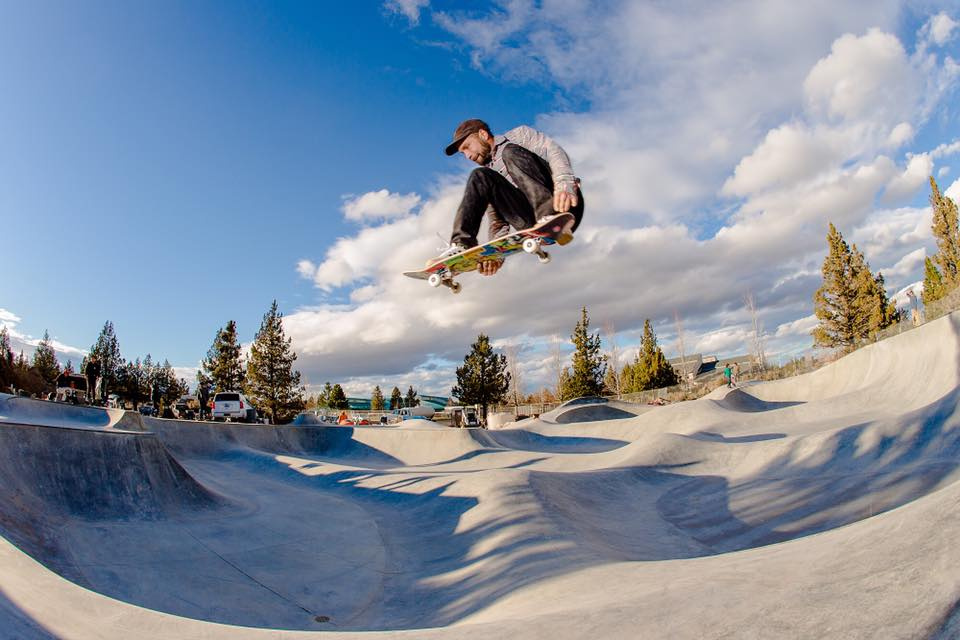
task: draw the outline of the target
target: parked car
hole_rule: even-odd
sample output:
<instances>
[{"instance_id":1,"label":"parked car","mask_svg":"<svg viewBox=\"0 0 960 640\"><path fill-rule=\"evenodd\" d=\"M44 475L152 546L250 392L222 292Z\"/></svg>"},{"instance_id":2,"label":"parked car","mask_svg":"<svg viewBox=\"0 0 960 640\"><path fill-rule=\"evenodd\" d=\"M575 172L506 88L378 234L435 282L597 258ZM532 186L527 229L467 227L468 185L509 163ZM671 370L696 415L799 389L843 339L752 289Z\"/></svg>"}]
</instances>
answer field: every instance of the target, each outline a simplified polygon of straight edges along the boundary
<instances>
[{"instance_id":1,"label":"parked car","mask_svg":"<svg viewBox=\"0 0 960 640\"><path fill-rule=\"evenodd\" d=\"M156 411L154 405L150 403L146 403L139 406L139 411L142 415L147 416L151 416L155 415Z\"/></svg>"},{"instance_id":2,"label":"parked car","mask_svg":"<svg viewBox=\"0 0 960 640\"><path fill-rule=\"evenodd\" d=\"M239 392L221 392L216 394L214 398L213 417L214 420L234 420L252 423L258 422L257 414L257 410L243 394Z\"/></svg>"},{"instance_id":3,"label":"parked car","mask_svg":"<svg viewBox=\"0 0 960 640\"><path fill-rule=\"evenodd\" d=\"M174 405L175 411L179 419L190 420L194 420L199 412L199 402L195 395L182 395Z\"/></svg>"}]
</instances>

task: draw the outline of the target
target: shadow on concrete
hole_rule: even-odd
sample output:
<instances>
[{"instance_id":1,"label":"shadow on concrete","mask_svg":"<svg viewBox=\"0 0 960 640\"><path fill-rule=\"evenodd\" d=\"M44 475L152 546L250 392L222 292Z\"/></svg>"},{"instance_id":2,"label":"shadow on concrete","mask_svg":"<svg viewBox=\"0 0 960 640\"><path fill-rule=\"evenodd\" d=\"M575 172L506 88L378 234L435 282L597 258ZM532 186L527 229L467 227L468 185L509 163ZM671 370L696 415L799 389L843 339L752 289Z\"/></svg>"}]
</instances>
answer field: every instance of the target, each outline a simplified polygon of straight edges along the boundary
<instances>
[{"instance_id":1,"label":"shadow on concrete","mask_svg":"<svg viewBox=\"0 0 960 640\"><path fill-rule=\"evenodd\" d=\"M731 484L726 478L707 476L692 478L664 494L658 501L658 511L667 520L717 554L781 542L839 527L894 509L930 493L955 480L960 460L960 425L957 418L960 393L955 391L929 406L888 421L865 423L837 431L812 452L802 438L754 475Z\"/></svg>"},{"instance_id":2,"label":"shadow on concrete","mask_svg":"<svg viewBox=\"0 0 960 640\"><path fill-rule=\"evenodd\" d=\"M722 434L709 431L701 431L689 435L690 438L704 441L728 443L730 444L756 442L770 440L781 439L787 436L783 433L771 433L757 434L742 436L735 436L729 437Z\"/></svg>"}]
</instances>

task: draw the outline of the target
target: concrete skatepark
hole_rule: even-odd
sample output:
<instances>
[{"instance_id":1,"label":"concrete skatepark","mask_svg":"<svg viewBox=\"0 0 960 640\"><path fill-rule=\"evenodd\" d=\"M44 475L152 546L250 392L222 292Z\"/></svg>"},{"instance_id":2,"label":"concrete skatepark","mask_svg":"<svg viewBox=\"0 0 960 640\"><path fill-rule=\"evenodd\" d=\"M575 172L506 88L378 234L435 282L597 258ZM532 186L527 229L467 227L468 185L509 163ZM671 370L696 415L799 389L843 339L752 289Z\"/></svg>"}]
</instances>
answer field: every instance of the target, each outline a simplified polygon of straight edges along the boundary
<instances>
[{"instance_id":1,"label":"concrete skatepark","mask_svg":"<svg viewBox=\"0 0 960 640\"><path fill-rule=\"evenodd\" d=\"M226 425L143 418L139 415L0 396L0 626L3 637L28 638L742 638L960 638L960 313L862 349L806 376L717 391L697 401L631 411L627 405L563 411L495 432L434 426L370 427Z\"/></svg>"}]
</instances>

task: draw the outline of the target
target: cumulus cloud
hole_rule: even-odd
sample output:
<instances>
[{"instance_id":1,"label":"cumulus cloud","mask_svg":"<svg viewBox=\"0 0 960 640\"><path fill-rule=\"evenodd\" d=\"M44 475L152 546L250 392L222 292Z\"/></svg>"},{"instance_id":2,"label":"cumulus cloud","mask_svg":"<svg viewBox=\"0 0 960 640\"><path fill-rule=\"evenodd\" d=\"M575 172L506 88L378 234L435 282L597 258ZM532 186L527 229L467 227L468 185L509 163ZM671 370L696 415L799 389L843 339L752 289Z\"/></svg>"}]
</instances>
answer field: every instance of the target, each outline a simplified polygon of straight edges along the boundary
<instances>
[{"instance_id":1,"label":"cumulus cloud","mask_svg":"<svg viewBox=\"0 0 960 640\"><path fill-rule=\"evenodd\" d=\"M7 327L11 329L21 322L21 318L15 314L5 309L0 308L0 325Z\"/></svg>"},{"instance_id":2,"label":"cumulus cloud","mask_svg":"<svg viewBox=\"0 0 960 640\"><path fill-rule=\"evenodd\" d=\"M917 154L910 158L904 171L890 180L885 190L884 197L885 202L899 202L911 197L928 184L929 177L933 172L933 159L927 154Z\"/></svg>"},{"instance_id":3,"label":"cumulus cloud","mask_svg":"<svg viewBox=\"0 0 960 640\"><path fill-rule=\"evenodd\" d=\"M960 203L960 179L956 179L947 189L943 190L944 195L945 195L957 203Z\"/></svg>"},{"instance_id":4,"label":"cumulus cloud","mask_svg":"<svg viewBox=\"0 0 960 640\"><path fill-rule=\"evenodd\" d=\"M919 78L911 66L903 45L895 36L877 29L872 29L865 35L844 34L833 43L830 54L816 63L803 84L809 109L818 116L845 121L862 121L867 118L881 126L885 124L896 125L912 116L920 85Z\"/></svg>"},{"instance_id":5,"label":"cumulus cloud","mask_svg":"<svg viewBox=\"0 0 960 640\"><path fill-rule=\"evenodd\" d=\"M387 11L405 16L413 26L419 23L421 11L430 4L430 0L388 0L383 4Z\"/></svg>"},{"instance_id":6,"label":"cumulus cloud","mask_svg":"<svg viewBox=\"0 0 960 640\"><path fill-rule=\"evenodd\" d=\"M779 325L775 331L775 337L780 338L790 336L808 336L818 324L818 320L814 314L807 316Z\"/></svg>"},{"instance_id":7,"label":"cumulus cloud","mask_svg":"<svg viewBox=\"0 0 960 640\"><path fill-rule=\"evenodd\" d=\"M938 46L943 46L952 37L954 30L959 23L953 19L947 14L943 12L934 16L930 19L926 28L930 39L932 43Z\"/></svg>"},{"instance_id":8,"label":"cumulus cloud","mask_svg":"<svg viewBox=\"0 0 960 640\"><path fill-rule=\"evenodd\" d=\"M414 208L420 204L421 199L419 195L412 193L404 195L392 193L385 189L366 193L359 196L345 196L342 209L346 219L353 221L365 221L381 219L391 219L409 215Z\"/></svg>"},{"instance_id":9,"label":"cumulus cloud","mask_svg":"<svg viewBox=\"0 0 960 640\"><path fill-rule=\"evenodd\" d=\"M372 223L334 244L323 257L305 255L296 269L325 292L347 287L346 302L300 308L284 318L310 379L319 383L335 375L355 381L358 390L378 380L420 380L426 392L448 390L455 367L480 331L496 339L524 334L532 345L526 370L532 386L551 383L544 345L551 335L569 336L582 306L587 306L595 329L610 320L622 331L624 352L633 349L644 319L651 318L662 344L673 344L673 312L683 316L688 348L724 355L748 351L752 331L741 302L746 292L755 293L764 324L777 327L773 348L783 352L809 347L811 296L818 284L828 221L861 244L875 267L889 267L888 285L895 287L916 278L917 258L930 243L928 209L888 208L917 193L937 159L956 152L951 146L906 155L936 106L957 84L953 59L921 48L911 53L895 34L901 3L882 0L865 13L859 3L821 0L799 3L783 1L748 3L619 3L604 5L507 2L488 9L430 14L466 52L475 68L508 81L538 84L590 107L583 110L540 114L533 123L564 145L582 179L588 212L575 242L556 251L548 267L518 256L493 278L465 276L459 297L399 275L418 266L438 248L434 232L447 236L465 176L453 176L415 196L376 192L355 219ZM387 215L371 205L379 199L394 203ZM519 123L490 123L499 131ZM544 295L544 283L563 283Z\"/></svg>"},{"instance_id":10,"label":"cumulus cloud","mask_svg":"<svg viewBox=\"0 0 960 640\"><path fill-rule=\"evenodd\" d=\"M0 326L6 329L9 338L11 349L16 357L22 352L29 361L42 339L23 333L17 327L23 322L22 318L13 312L6 309L0 308ZM73 360L75 365L79 364L78 360L84 357L88 351L63 343L54 336L50 337L50 344L59 360L63 365L69 360Z\"/></svg>"}]
</instances>

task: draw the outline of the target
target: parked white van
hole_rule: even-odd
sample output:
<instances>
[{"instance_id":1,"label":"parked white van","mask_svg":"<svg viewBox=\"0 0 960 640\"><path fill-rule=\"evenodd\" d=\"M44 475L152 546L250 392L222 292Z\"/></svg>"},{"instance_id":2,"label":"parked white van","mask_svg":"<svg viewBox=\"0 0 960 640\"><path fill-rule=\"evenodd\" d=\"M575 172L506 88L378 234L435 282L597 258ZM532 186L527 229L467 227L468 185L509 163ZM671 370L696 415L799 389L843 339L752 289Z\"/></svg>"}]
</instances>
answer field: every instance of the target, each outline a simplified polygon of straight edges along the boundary
<instances>
[{"instance_id":1,"label":"parked white van","mask_svg":"<svg viewBox=\"0 0 960 640\"><path fill-rule=\"evenodd\" d=\"M214 398L213 417L214 420L236 420L242 422L256 423L258 420L256 409L242 393L235 391L231 392L221 392L216 394Z\"/></svg>"}]
</instances>

